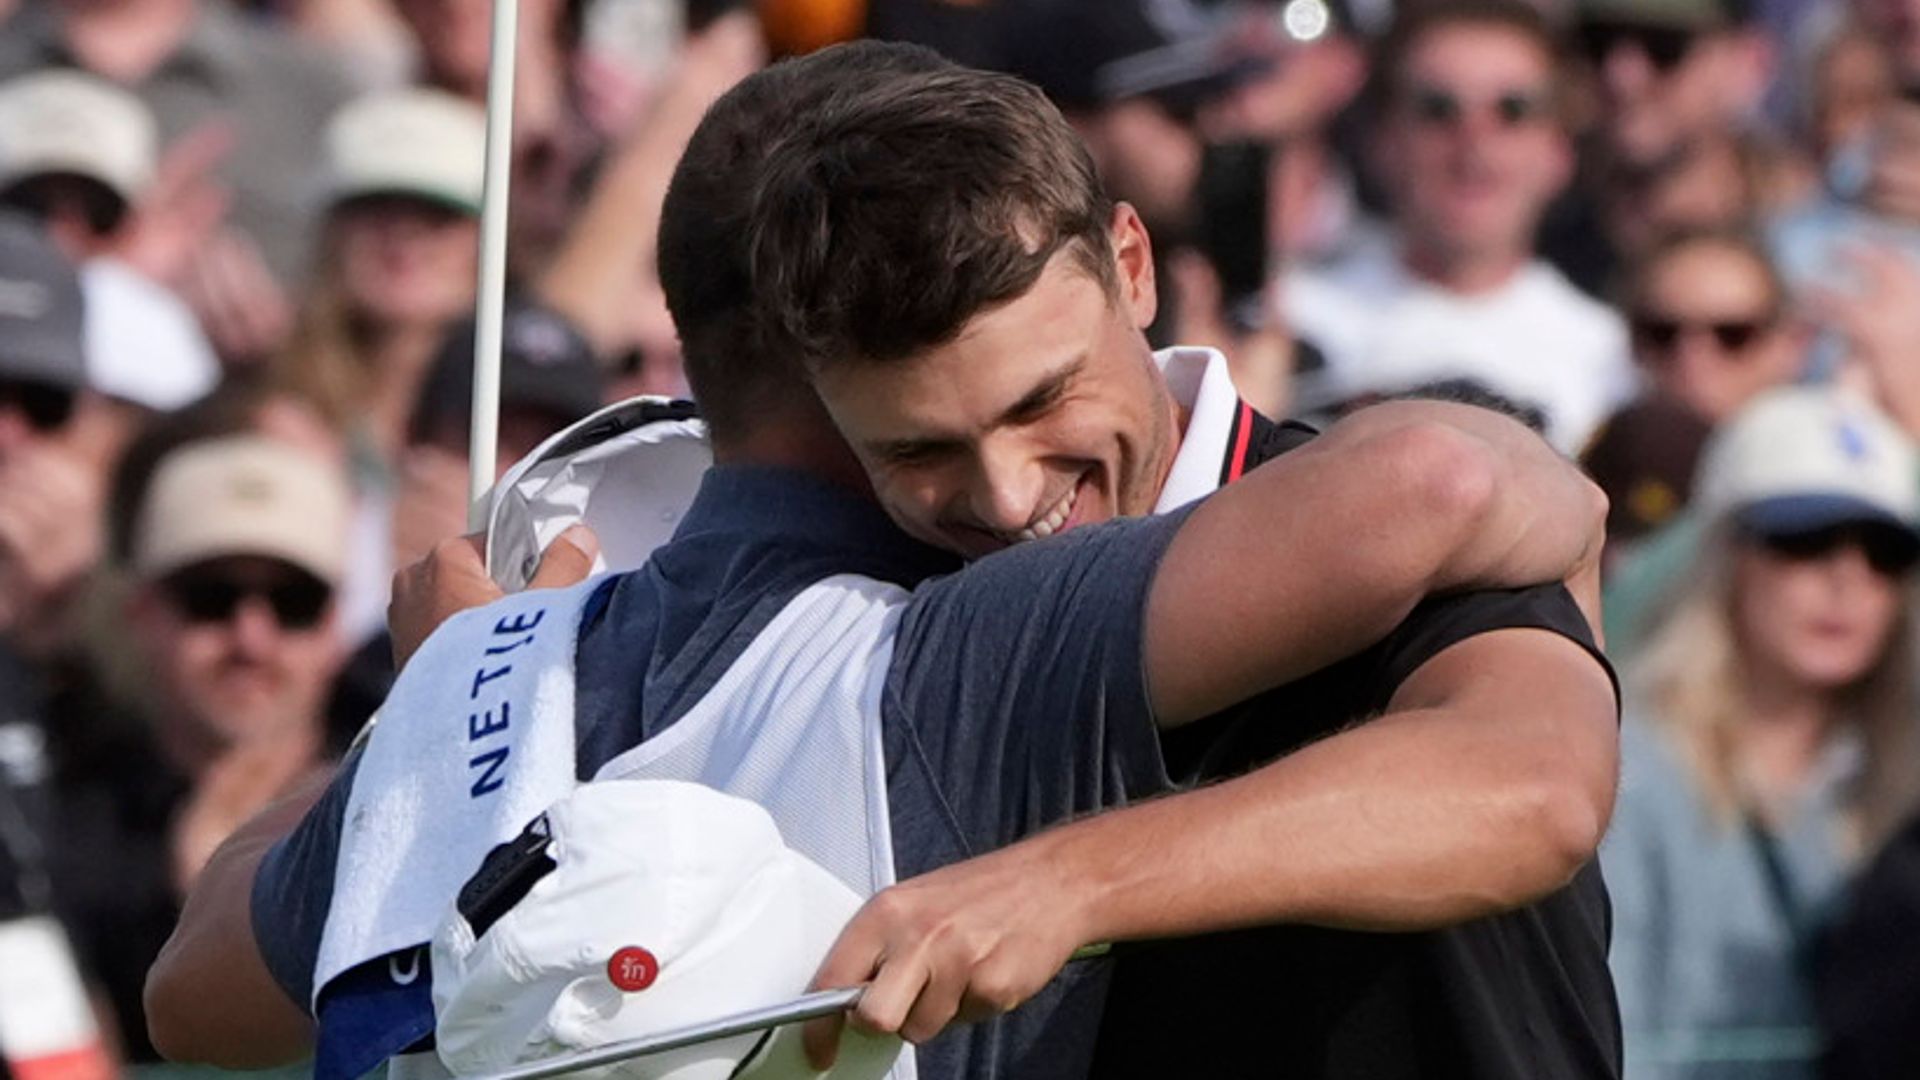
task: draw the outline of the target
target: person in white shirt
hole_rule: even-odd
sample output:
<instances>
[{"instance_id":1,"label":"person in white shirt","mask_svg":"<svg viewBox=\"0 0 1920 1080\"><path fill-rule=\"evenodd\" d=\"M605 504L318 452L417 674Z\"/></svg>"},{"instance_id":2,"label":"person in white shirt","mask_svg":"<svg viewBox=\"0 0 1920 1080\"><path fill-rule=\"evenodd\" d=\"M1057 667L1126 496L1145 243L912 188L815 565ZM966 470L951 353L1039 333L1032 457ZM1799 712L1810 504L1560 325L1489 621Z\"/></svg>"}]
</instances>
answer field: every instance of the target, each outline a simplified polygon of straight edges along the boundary
<instances>
[{"instance_id":1,"label":"person in white shirt","mask_svg":"<svg viewBox=\"0 0 1920 1080\"><path fill-rule=\"evenodd\" d=\"M1633 386L1626 330L1618 315L1578 291L1559 272L1532 255L1540 213L1571 176L1572 151L1560 121L1556 42L1538 13L1516 0L1455 0L1412 9L1381 43L1372 95L1379 116L1374 161L1392 204L1393 226L1383 242L1360 246L1335 263L1284 274L1281 297L1288 326L1326 352L1329 365L1317 384L1300 386L1304 406L1329 406L1360 398L1462 383L1505 400L1540 423L1557 447L1576 451Z\"/></svg>"}]
</instances>

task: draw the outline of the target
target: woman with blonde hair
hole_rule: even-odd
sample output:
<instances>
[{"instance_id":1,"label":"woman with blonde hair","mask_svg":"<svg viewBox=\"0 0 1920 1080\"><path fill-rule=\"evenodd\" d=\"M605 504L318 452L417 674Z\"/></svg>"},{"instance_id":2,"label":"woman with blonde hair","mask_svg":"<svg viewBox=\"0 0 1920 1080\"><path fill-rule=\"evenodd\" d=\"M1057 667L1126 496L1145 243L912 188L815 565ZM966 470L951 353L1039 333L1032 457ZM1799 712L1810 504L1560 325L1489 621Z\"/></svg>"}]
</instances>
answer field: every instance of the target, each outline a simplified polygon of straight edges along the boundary
<instances>
[{"instance_id":1,"label":"woman with blonde hair","mask_svg":"<svg viewBox=\"0 0 1920 1080\"><path fill-rule=\"evenodd\" d=\"M339 111L328 129L327 206L315 276L309 287L289 346L278 360L278 375L345 432L389 464L397 458L417 393L449 324L472 312L476 283L485 122L481 109L440 90L411 89L361 98Z\"/></svg>"},{"instance_id":2,"label":"woman with blonde hair","mask_svg":"<svg viewBox=\"0 0 1920 1080\"><path fill-rule=\"evenodd\" d=\"M1799 387L1768 392L1717 432L1706 452L1694 498L1708 530L1696 566L1627 672L1631 701L1623 728L1622 787L1602 861L1616 910L1612 962L1619 993L1630 1075L1641 1077L1796 1077L1813 1075L1819 1049L1809 1000L1807 952L1849 877L1913 804L1920 757L1915 741L1914 606L1909 578L1920 552L1920 479L1913 445L1893 423L1864 403L1832 390Z\"/></svg>"}]
</instances>

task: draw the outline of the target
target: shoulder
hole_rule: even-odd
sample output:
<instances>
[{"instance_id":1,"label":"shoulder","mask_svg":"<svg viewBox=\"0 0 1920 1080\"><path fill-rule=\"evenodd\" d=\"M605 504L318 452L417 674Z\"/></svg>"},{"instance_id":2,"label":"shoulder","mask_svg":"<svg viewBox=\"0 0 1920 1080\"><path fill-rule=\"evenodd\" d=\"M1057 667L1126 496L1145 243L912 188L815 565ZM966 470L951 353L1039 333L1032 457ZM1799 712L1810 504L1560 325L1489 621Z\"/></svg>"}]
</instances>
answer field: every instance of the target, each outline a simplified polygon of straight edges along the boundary
<instances>
[{"instance_id":1,"label":"shoulder","mask_svg":"<svg viewBox=\"0 0 1920 1080\"><path fill-rule=\"evenodd\" d=\"M1625 322L1616 311L1572 284L1559 269L1542 260L1535 260L1524 272L1519 292L1529 307L1541 315L1604 339L1610 344L1617 342L1624 346L1626 335Z\"/></svg>"}]
</instances>

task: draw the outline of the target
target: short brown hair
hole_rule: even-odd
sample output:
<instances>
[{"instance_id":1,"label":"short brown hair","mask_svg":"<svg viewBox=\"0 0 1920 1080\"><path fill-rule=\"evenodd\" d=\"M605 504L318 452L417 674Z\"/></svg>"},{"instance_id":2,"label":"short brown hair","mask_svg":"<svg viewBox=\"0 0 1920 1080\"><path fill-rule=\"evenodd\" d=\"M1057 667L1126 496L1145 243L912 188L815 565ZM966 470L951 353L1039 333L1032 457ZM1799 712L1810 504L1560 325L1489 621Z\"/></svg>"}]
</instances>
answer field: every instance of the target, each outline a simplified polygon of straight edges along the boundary
<instances>
[{"instance_id":1,"label":"short brown hair","mask_svg":"<svg viewBox=\"0 0 1920 1080\"><path fill-rule=\"evenodd\" d=\"M753 196L768 153L778 138L825 97L909 73L949 69L952 63L919 46L859 42L780 62L743 80L712 106L691 138L672 177L662 209L657 250L658 273L680 339L686 376L715 440L725 442L742 436L755 420L792 393L807 393L803 373L786 350L767 342L753 313L748 236Z\"/></svg>"},{"instance_id":2,"label":"short brown hair","mask_svg":"<svg viewBox=\"0 0 1920 1080\"><path fill-rule=\"evenodd\" d=\"M891 362L951 340L975 314L1026 293L1055 254L1066 249L1110 292L1117 290L1108 232L1113 210L1086 147L1056 108L1034 86L1011 76L954 67L893 78L831 99L799 119L771 150L756 198L751 230L754 297L762 320L809 366L852 360Z\"/></svg>"}]
</instances>

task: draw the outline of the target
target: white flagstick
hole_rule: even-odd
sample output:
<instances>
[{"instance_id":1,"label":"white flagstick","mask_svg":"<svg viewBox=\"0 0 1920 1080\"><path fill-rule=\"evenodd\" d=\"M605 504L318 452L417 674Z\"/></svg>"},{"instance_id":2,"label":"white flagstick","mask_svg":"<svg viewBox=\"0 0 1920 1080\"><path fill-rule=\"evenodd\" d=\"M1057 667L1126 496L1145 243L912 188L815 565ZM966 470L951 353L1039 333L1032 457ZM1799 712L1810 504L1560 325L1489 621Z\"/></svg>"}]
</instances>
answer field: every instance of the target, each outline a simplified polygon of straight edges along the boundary
<instances>
[{"instance_id":1,"label":"white flagstick","mask_svg":"<svg viewBox=\"0 0 1920 1080\"><path fill-rule=\"evenodd\" d=\"M474 372L469 451L470 465L468 527L475 532L487 527L487 494L494 483L497 465L497 431L500 385L500 361L506 268L508 200L511 160L513 95L517 36L517 0L493 0L490 61L487 90L487 124L477 297Z\"/></svg>"}]
</instances>

